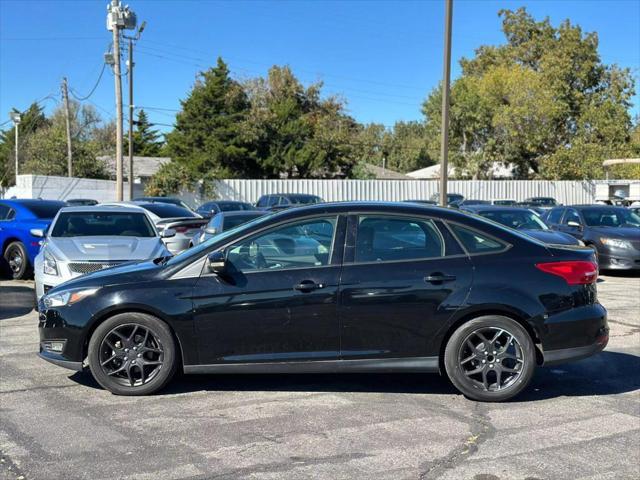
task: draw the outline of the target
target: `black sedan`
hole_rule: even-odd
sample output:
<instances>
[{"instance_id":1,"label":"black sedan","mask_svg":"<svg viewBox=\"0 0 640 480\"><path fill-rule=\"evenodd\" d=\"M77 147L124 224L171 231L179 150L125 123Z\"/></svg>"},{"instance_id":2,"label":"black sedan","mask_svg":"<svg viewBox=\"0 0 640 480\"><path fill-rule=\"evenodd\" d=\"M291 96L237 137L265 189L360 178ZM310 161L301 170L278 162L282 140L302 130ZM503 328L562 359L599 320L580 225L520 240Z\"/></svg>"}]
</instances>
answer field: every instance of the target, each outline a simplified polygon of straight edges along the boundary
<instances>
[{"instance_id":1,"label":"black sedan","mask_svg":"<svg viewBox=\"0 0 640 480\"><path fill-rule=\"evenodd\" d=\"M511 228L522 231L524 233L545 243L564 245L580 245L584 246L584 243L569 234L553 230L548 227L538 214L527 208L510 207L506 207L487 205L473 205L471 206L461 205L460 210L476 214L494 221Z\"/></svg>"},{"instance_id":2,"label":"black sedan","mask_svg":"<svg viewBox=\"0 0 640 480\"><path fill-rule=\"evenodd\" d=\"M603 205L584 205L578 206L557 207L549 211L545 216L545 220L553 229L567 233L579 239L597 252L598 261L600 269L625 270L640 270L640 216L623 207Z\"/></svg>"},{"instance_id":3,"label":"black sedan","mask_svg":"<svg viewBox=\"0 0 640 480\"><path fill-rule=\"evenodd\" d=\"M40 357L61 366L81 371L86 361L95 379L109 391L124 395L151 394L166 385L178 368L187 373L442 372L465 396L482 401L502 401L519 393L528 385L536 367L583 358L601 351L609 341L605 308L597 302L596 287L597 268L592 249L553 247L495 223L454 210L403 203L342 203L290 209L261 218L224 233L175 257L121 266L90 274L52 289L39 303Z\"/></svg>"}]
</instances>

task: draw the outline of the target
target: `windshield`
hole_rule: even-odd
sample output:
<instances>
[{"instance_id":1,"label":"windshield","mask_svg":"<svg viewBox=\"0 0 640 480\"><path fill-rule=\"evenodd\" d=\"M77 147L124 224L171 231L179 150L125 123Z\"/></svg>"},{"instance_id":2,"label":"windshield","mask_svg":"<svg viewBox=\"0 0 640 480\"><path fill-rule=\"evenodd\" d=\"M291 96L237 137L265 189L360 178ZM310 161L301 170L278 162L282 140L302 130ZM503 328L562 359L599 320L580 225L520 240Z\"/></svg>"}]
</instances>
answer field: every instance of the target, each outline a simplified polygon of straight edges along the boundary
<instances>
[{"instance_id":1,"label":"windshield","mask_svg":"<svg viewBox=\"0 0 640 480\"><path fill-rule=\"evenodd\" d=\"M188 258L196 259L211 247L212 244L224 241L227 238L246 228L249 229L260 224L270 218L274 213L260 216L248 222L239 225L231 229L222 232L214 236L202 243L181 252L170 259L166 262L170 265L184 260Z\"/></svg>"},{"instance_id":2,"label":"windshield","mask_svg":"<svg viewBox=\"0 0 640 480\"><path fill-rule=\"evenodd\" d=\"M594 227L616 227L629 226L640 227L640 216L624 208L594 208L590 209L583 209L582 212L586 225Z\"/></svg>"},{"instance_id":3,"label":"windshield","mask_svg":"<svg viewBox=\"0 0 640 480\"><path fill-rule=\"evenodd\" d=\"M63 212L59 216L51 232L51 237L105 236L125 236L149 238L157 236L145 214L140 213L110 212Z\"/></svg>"},{"instance_id":4,"label":"windshield","mask_svg":"<svg viewBox=\"0 0 640 480\"><path fill-rule=\"evenodd\" d=\"M537 197L538 198L533 198L528 201L528 203L544 206L556 206L557 202L553 198L549 198Z\"/></svg>"},{"instance_id":5,"label":"windshield","mask_svg":"<svg viewBox=\"0 0 640 480\"><path fill-rule=\"evenodd\" d=\"M250 210L255 209L250 205L246 203L238 202L217 202L218 205L221 211L231 211Z\"/></svg>"},{"instance_id":6,"label":"windshield","mask_svg":"<svg viewBox=\"0 0 640 480\"><path fill-rule=\"evenodd\" d=\"M166 203L150 203L148 204L141 205L143 208L151 212L161 218L175 218L186 217L195 218L199 216L190 210L172 204Z\"/></svg>"},{"instance_id":7,"label":"windshield","mask_svg":"<svg viewBox=\"0 0 640 480\"><path fill-rule=\"evenodd\" d=\"M53 201L49 202L45 201L34 200L29 202L20 202L25 207L34 215L38 218L54 218L58 212L62 207L66 206L66 202L61 202Z\"/></svg>"},{"instance_id":8,"label":"windshield","mask_svg":"<svg viewBox=\"0 0 640 480\"><path fill-rule=\"evenodd\" d=\"M496 211L484 211L478 212L479 215L511 228L517 229L536 230L547 230L549 229L545 223L541 220L539 216L532 212L520 210L500 210Z\"/></svg>"}]
</instances>

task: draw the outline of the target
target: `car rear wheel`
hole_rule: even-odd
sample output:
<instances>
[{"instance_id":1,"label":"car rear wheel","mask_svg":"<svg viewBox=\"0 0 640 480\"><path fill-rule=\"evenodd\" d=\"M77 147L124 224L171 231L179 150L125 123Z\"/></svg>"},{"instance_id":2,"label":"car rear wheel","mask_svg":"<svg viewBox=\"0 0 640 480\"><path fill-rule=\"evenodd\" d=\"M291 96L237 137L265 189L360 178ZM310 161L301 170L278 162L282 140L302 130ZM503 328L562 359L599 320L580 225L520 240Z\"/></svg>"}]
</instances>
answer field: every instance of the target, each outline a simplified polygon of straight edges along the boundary
<instances>
[{"instance_id":1,"label":"car rear wheel","mask_svg":"<svg viewBox=\"0 0 640 480\"><path fill-rule=\"evenodd\" d=\"M153 316L136 312L115 315L99 325L90 339L88 351L89 366L94 377L101 386L115 394L132 396L151 394L164 387L174 375L178 364L176 343L170 330L166 324Z\"/></svg>"},{"instance_id":2,"label":"car rear wheel","mask_svg":"<svg viewBox=\"0 0 640 480\"><path fill-rule=\"evenodd\" d=\"M25 246L22 242L16 241L9 244L5 250L4 254L4 258L9 266L10 272L13 279L25 279L29 277L31 273L31 267L28 258Z\"/></svg>"},{"instance_id":3,"label":"car rear wheel","mask_svg":"<svg viewBox=\"0 0 640 480\"><path fill-rule=\"evenodd\" d=\"M536 364L535 346L528 332L517 322L507 317L490 315L479 317L463 324L451 336L446 346L444 361L447 374L454 386L466 396L474 400L496 402L512 398L526 388L532 378Z\"/></svg>"}]
</instances>

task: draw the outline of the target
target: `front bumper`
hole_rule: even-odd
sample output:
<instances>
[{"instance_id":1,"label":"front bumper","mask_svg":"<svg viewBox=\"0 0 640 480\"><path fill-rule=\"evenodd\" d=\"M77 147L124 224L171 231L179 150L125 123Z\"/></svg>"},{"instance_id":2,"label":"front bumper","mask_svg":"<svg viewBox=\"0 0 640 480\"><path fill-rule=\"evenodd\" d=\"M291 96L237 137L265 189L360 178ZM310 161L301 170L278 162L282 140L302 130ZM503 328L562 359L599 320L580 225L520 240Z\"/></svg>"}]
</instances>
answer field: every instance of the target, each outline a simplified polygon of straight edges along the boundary
<instances>
[{"instance_id":1,"label":"front bumper","mask_svg":"<svg viewBox=\"0 0 640 480\"><path fill-rule=\"evenodd\" d=\"M73 361L65 359L62 355L49 352L43 350L41 345L41 349L39 353L39 357L51 363L61 367L76 371L82 371L84 367L83 366L83 362L79 361Z\"/></svg>"},{"instance_id":2,"label":"front bumper","mask_svg":"<svg viewBox=\"0 0 640 480\"><path fill-rule=\"evenodd\" d=\"M640 270L640 254L623 254L616 252L608 252L599 254L598 260L599 268L605 270Z\"/></svg>"}]
</instances>

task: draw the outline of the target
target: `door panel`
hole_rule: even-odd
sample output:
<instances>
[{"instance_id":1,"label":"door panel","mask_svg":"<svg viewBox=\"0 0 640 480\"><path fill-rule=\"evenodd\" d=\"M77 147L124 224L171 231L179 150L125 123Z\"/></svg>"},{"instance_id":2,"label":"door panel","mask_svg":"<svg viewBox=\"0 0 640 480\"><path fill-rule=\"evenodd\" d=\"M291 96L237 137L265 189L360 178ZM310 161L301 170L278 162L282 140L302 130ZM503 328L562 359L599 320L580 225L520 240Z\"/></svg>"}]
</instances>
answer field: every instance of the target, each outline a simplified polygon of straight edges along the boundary
<instances>
[{"instance_id":1,"label":"door panel","mask_svg":"<svg viewBox=\"0 0 640 480\"><path fill-rule=\"evenodd\" d=\"M467 257L446 257L441 259L418 261L355 265L345 266L343 270L340 299L341 339L341 358L431 356L439 353L426 351L434 335L464 301L470 289L472 278L471 263ZM425 277L438 278L439 274L456 278L430 282Z\"/></svg>"},{"instance_id":2,"label":"door panel","mask_svg":"<svg viewBox=\"0 0 640 480\"><path fill-rule=\"evenodd\" d=\"M200 363L206 364L222 362L252 362L277 361L291 359L337 359L339 344L339 331L336 307L339 265L318 268L265 272L235 273L227 278L211 275L201 277L196 285L194 299L194 321L199 343ZM295 286L304 282L312 282L323 287L313 290L296 290Z\"/></svg>"}]
</instances>

